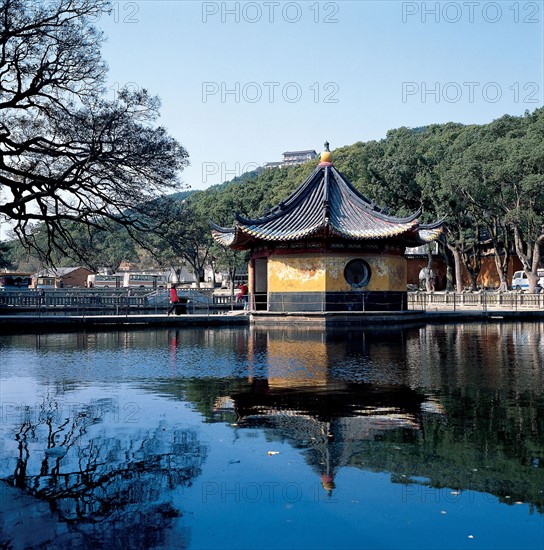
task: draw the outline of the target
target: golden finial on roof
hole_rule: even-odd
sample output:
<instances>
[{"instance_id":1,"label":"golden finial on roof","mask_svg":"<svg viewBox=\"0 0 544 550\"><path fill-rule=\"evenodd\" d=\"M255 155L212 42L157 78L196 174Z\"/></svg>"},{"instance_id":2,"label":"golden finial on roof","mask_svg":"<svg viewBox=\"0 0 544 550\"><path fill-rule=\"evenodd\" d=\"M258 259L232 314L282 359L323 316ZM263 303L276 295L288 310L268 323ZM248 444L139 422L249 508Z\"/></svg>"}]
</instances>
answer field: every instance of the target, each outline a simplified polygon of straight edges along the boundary
<instances>
[{"instance_id":1,"label":"golden finial on roof","mask_svg":"<svg viewBox=\"0 0 544 550\"><path fill-rule=\"evenodd\" d=\"M324 145L324 150L321 154L320 157L321 163L332 163L332 154L329 149L329 144L327 140Z\"/></svg>"}]
</instances>

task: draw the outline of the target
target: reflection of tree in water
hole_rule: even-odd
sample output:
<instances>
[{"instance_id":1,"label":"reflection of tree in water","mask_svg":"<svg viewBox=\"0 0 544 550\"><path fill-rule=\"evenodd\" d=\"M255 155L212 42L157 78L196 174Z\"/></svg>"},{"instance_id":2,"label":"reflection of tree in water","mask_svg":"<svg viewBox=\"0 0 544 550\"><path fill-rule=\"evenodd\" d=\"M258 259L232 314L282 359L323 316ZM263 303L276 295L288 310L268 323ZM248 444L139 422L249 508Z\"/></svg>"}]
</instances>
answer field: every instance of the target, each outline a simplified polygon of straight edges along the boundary
<instances>
[{"instance_id":1,"label":"reflection of tree in water","mask_svg":"<svg viewBox=\"0 0 544 550\"><path fill-rule=\"evenodd\" d=\"M10 463L11 475L5 476L7 461L5 456L2 474L6 482L32 496L47 501L51 512L58 520L68 525L70 532L84 538L86 543L105 545L136 547L156 546L164 541L165 531L179 514L169 500L172 491L177 488L191 485L193 479L200 474L207 450L199 441L195 432L191 430L172 429L164 421L152 430L134 429L134 425L122 426L116 435L110 435L105 427L95 428L108 415L118 422L118 412L113 401L102 400L96 403L82 405L71 411L68 418L63 418L55 403L44 403L38 412L28 410L23 422L16 428L17 458Z\"/></svg>"}]
</instances>

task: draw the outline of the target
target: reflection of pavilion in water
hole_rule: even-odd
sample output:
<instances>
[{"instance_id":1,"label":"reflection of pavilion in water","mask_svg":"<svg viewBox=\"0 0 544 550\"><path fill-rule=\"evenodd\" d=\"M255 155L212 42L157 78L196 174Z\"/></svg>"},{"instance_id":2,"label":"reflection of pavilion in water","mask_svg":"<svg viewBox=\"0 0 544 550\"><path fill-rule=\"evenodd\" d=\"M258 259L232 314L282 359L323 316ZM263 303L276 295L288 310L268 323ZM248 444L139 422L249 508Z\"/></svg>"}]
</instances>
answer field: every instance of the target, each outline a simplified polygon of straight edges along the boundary
<instances>
[{"instance_id":1,"label":"reflection of pavilion in water","mask_svg":"<svg viewBox=\"0 0 544 550\"><path fill-rule=\"evenodd\" d=\"M231 394L231 403L237 416L237 426L242 427L255 427L271 429L296 448L304 449L307 462L319 475L325 489L331 490L335 487L334 478L338 469L348 464L362 441L379 439L386 431L400 429L413 431L422 429L421 414L424 398L415 391L403 386L395 387L378 386L360 383L332 382L318 386L275 386L273 379L253 379L247 389Z\"/></svg>"},{"instance_id":2,"label":"reflection of pavilion in water","mask_svg":"<svg viewBox=\"0 0 544 550\"><path fill-rule=\"evenodd\" d=\"M542 358L544 340L540 323L511 326L501 324L428 326L419 329L319 331L299 329L250 330L247 345L248 378L230 384L229 390L216 392L216 418L238 417L238 425L262 428L270 439L283 440L298 449L322 480L324 487L332 490L336 472L345 465L371 471L390 473L393 481L423 484L437 489L447 487L493 494L505 503L528 502L542 514L544 504L541 489L544 477L543 442L544 424L539 414L544 404Z\"/></svg>"},{"instance_id":3,"label":"reflection of pavilion in water","mask_svg":"<svg viewBox=\"0 0 544 550\"><path fill-rule=\"evenodd\" d=\"M296 448L304 449L306 461L318 473L325 489L330 491L335 487L334 478L338 469L348 464L361 442L378 440L387 432L393 430L409 430L414 433L422 428L421 418L423 409L429 410L430 403L424 404L425 397L398 380L395 374L395 382L381 384L354 382L353 373L342 379L342 373L332 367L342 362L346 344L345 340L337 344L324 333L319 332L305 339L291 338L289 329L276 331L253 331L247 355L259 356L261 363L260 371L250 378L247 386L232 393L228 399L222 398L216 402L217 409L232 409L237 417L237 426L269 429ZM262 367L263 354L266 358L266 367ZM379 344L374 351L380 350Z\"/></svg>"}]
</instances>

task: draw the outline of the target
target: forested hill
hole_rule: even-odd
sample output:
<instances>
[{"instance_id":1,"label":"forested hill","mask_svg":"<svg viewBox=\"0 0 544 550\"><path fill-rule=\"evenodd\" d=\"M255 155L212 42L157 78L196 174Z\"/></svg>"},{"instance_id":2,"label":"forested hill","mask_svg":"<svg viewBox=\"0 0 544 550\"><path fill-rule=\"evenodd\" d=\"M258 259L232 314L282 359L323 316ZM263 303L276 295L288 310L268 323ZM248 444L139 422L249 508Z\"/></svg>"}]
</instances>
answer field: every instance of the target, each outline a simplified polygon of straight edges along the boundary
<instances>
[{"instance_id":1,"label":"forested hill","mask_svg":"<svg viewBox=\"0 0 544 550\"><path fill-rule=\"evenodd\" d=\"M451 223L471 214L474 220L481 217L483 209L504 214L516 208L520 216L529 216L530 209L538 215L542 214L544 163L544 108L519 117L506 115L488 124L478 125L465 125L457 123L438 124L412 129L403 127L389 131L384 139L377 141L359 142L333 150L333 163L356 188L394 215L406 215L422 207L425 219L447 216ZM234 211L246 216L260 215L280 202L308 176L318 163L317 159L298 166L268 169L239 181L234 181L193 194L191 200L201 211L220 224L232 224Z\"/></svg>"},{"instance_id":2,"label":"forested hill","mask_svg":"<svg viewBox=\"0 0 544 550\"><path fill-rule=\"evenodd\" d=\"M461 281L461 263L465 266L472 278L474 289L481 268L482 232L486 232L487 248L494 250L497 269L504 276L510 256L515 253L536 285L538 268L543 266L544 230L544 107L522 116L505 115L487 124L467 125L456 123L436 124L414 129L403 127L389 131L383 140L360 142L333 150L333 163L366 196L395 215L404 216L422 209L421 221L433 221L445 217L447 221L444 245L455 258L456 281ZM284 199L312 172L318 159L295 167L268 169L252 178L193 194L188 205L203 216L225 226L232 226L234 212L250 217L261 215Z\"/></svg>"},{"instance_id":3,"label":"forested hill","mask_svg":"<svg viewBox=\"0 0 544 550\"><path fill-rule=\"evenodd\" d=\"M194 193L194 191L189 189L189 190L179 192L168 195L168 199L169 198L176 201L183 201L187 199L190 195Z\"/></svg>"},{"instance_id":4,"label":"forested hill","mask_svg":"<svg viewBox=\"0 0 544 550\"><path fill-rule=\"evenodd\" d=\"M223 190L231 185L238 183L242 183L246 181L254 179L263 171L262 167L257 169L249 172L246 172L232 179L219 184L214 185L208 188L206 191L211 191L215 192ZM197 190L189 189L189 190L178 192L167 196L171 199L178 201L182 201L186 199L193 194L197 192Z\"/></svg>"},{"instance_id":5,"label":"forested hill","mask_svg":"<svg viewBox=\"0 0 544 550\"><path fill-rule=\"evenodd\" d=\"M536 285L538 268L543 267L544 219L544 107L522 116L505 115L487 124L467 125L456 123L436 124L413 129L403 127L389 131L383 140L359 142L332 150L334 166L365 196L394 215L405 216L422 208L421 218L425 223L446 217L446 230L442 243L455 260L456 281L461 281L462 263L471 276L475 287L480 270L484 231L487 249L494 250L498 273L504 275L511 255L516 254ZM183 259L201 273L209 254L216 258L219 266L242 260L230 256L211 242L209 220L226 227L233 225L235 212L247 217L260 216L283 200L308 177L318 163L317 159L300 165L252 172L204 191L189 191L165 198L172 200L171 218L162 225L168 229L168 236L149 236L146 241L154 250L153 260L163 265L173 265ZM110 234L92 238L86 260L93 258L93 265L114 265L121 260L138 260L144 265L151 260L128 238L117 233L110 239ZM105 262L107 253L114 259ZM111 239L116 246L106 246ZM58 262L70 261L62 256Z\"/></svg>"}]
</instances>

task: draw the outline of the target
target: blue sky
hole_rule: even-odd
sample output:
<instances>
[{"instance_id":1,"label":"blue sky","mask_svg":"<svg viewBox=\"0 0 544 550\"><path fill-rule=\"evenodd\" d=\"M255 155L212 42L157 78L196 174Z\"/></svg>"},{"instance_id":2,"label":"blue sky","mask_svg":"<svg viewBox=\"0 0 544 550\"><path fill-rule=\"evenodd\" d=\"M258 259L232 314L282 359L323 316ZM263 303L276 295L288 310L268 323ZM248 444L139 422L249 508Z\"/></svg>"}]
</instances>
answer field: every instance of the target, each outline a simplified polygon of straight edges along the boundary
<instances>
[{"instance_id":1,"label":"blue sky","mask_svg":"<svg viewBox=\"0 0 544 550\"><path fill-rule=\"evenodd\" d=\"M518 116L543 104L544 1L468 2L335 1L259 2L125 1L114 2L114 11L97 22L108 36L102 52L110 67L109 95L125 84L146 89L162 98L161 123L189 150L191 166L184 171L181 179L194 189L202 189L238 175L246 168L281 159L282 151L314 148L319 152L327 139L333 148L357 142L383 138L390 128L448 122L485 123L506 113Z\"/></svg>"}]
</instances>

